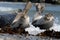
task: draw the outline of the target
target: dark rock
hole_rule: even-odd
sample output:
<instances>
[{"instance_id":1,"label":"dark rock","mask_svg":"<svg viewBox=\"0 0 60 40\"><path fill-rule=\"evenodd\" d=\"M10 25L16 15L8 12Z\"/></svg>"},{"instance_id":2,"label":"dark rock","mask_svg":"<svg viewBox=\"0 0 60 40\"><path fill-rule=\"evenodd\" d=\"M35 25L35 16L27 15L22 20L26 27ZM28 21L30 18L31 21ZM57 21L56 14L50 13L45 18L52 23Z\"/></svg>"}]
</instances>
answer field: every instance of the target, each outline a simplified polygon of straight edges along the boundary
<instances>
[{"instance_id":1,"label":"dark rock","mask_svg":"<svg viewBox=\"0 0 60 40\"><path fill-rule=\"evenodd\" d=\"M46 36L54 38L59 38L60 40L60 32L52 30L48 30L48 31L43 32L37 35L38 36L48 37Z\"/></svg>"}]
</instances>

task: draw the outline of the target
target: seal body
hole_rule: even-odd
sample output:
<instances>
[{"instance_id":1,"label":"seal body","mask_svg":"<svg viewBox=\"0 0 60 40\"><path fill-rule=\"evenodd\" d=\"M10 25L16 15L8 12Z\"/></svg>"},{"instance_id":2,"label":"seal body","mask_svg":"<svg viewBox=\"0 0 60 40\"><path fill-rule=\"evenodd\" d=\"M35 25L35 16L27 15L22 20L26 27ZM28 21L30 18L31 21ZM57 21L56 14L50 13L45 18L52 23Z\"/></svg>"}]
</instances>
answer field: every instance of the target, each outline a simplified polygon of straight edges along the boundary
<instances>
[{"instance_id":1,"label":"seal body","mask_svg":"<svg viewBox=\"0 0 60 40\"><path fill-rule=\"evenodd\" d=\"M11 24L16 16L18 14L16 12L20 11L19 12L23 11L21 9L17 9L16 11L15 10L11 11L11 14L9 11L7 15L7 13L5 14L0 14L0 27L5 27L3 26L11 25Z\"/></svg>"},{"instance_id":2,"label":"seal body","mask_svg":"<svg viewBox=\"0 0 60 40\"><path fill-rule=\"evenodd\" d=\"M7 25L7 24L11 24L14 19L16 15L17 14L3 14L5 15L0 15L0 27L3 27Z\"/></svg>"},{"instance_id":3,"label":"seal body","mask_svg":"<svg viewBox=\"0 0 60 40\"><path fill-rule=\"evenodd\" d=\"M12 26L13 29L15 27L26 28L29 26L29 16L25 15L26 16L21 16L24 14L20 13L21 14L18 14L12 23L11 27Z\"/></svg>"},{"instance_id":4,"label":"seal body","mask_svg":"<svg viewBox=\"0 0 60 40\"><path fill-rule=\"evenodd\" d=\"M32 23L35 27L39 27L41 29L48 29L52 27L54 22L54 18L52 14L48 13L50 14L47 14L43 17L37 20L34 20Z\"/></svg>"}]
</instances>

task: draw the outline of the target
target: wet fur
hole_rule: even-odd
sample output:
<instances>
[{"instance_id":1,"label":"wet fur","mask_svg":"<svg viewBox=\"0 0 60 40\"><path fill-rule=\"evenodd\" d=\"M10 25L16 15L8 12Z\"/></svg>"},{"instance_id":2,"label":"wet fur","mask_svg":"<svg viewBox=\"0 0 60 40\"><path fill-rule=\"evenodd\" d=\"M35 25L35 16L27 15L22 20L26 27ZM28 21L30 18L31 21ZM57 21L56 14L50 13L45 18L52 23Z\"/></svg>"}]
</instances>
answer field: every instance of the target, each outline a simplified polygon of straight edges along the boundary
<instances>
[{"instance_id":1,"label":"wet fur","mask_svg":"<svg viewBox=\"0 0 60 40\"><path fill-rule=\"evenodd\" d=\"M12 27L16 27L21 26L19 27L25 28L29 26L29 17L27 15L23 16L22 15L24 14L20 14L20 16L17 15L15 19L12 24Z\"/></svg>"},{"instance_id":2,"label":"wet fur","mask_svg":"<svg viewBox=\"0 0 60 40\"><path fill-rule=\"evenodd\" d=\"M48 29L52 27L53 25L54 19L53 15L47 14L45 16L38 20L33 21L32 23L36 28L37 26L41 29Z\"/></svg>"},{"instance_id":3,"label":"wet fur","mask_svg":"<svg viewBox=\"0 0 60 40\"><path fill-rule=\"evenodd\" d=\"M23 28L24 29L28 27L29 27L29 16L27 16L27 14L32 5L31 2L28 2L22 12L18 14L17 15L12 23L11 27L14 27L12 28L16 27Z\"/></svg>"}]
</instances>

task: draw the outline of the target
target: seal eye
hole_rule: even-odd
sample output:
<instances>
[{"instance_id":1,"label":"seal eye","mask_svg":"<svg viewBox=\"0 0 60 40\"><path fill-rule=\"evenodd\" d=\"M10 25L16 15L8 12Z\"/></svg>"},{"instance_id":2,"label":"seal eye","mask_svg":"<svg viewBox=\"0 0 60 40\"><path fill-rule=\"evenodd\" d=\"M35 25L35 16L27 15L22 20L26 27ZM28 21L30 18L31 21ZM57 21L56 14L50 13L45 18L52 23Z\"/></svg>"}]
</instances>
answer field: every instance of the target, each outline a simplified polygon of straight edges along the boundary
<instances>
[{"instance_id":1,"label":"seal eye","mask_svg":"<svg viewBox=\"0 0 60 40\"><path fill-rule=\"evenodd\" d=\"M18 25L21 26L22 26L22 22L21 24Z\"/></svg>"},{"instance_id":2,"label":"seal eye","mask_svg":"<svg viewBox=\"0 0 60 40\"><path fill-rule=\"evenodd\" d=\"M21 16L21 19L25 19L25 17L23 16Z\"/></svg>"},{"instance_id":3,"label":"seal eye","mask_svg":"<svg viewBox=\"0 0 60 40\"><path fill-rule=\"evenodd\" d=\"M44 19L46 20L50 20L50 17L47 15L45 15Z\"/></svg>"}]
</instances>

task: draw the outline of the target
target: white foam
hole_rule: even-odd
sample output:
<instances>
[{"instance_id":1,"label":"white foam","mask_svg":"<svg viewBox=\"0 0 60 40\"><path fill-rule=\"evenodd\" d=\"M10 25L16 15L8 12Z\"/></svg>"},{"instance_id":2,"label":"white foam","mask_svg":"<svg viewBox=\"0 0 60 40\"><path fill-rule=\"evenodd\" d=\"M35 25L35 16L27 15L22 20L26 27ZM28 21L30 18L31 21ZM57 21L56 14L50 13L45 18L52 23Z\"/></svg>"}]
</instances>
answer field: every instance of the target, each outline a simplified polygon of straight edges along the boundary
<instances>
[{"instance_id":1,"label":"white foam","mask_svg":"<svg viewBox=\"0 0 60 40\"><path fill-rule=\"evenodd\" d=\"M15 10L13 8L9 7L0 7L0 11L10 11Z\"/></svg>"},{"instance_id":2,"label":"white foam","mask_svg":"<svg viewBox=\"0 0 60 40\"><path fill-rule=\"evenodd\" d=\"M37 35L39 33L46 31L44 30L40 30L37 26L36 28L31 24L30 23L30 27L25 29L25 31L28 31L30 33L28 34Z\"/></svg>"}]
</instances>

